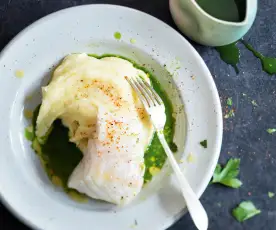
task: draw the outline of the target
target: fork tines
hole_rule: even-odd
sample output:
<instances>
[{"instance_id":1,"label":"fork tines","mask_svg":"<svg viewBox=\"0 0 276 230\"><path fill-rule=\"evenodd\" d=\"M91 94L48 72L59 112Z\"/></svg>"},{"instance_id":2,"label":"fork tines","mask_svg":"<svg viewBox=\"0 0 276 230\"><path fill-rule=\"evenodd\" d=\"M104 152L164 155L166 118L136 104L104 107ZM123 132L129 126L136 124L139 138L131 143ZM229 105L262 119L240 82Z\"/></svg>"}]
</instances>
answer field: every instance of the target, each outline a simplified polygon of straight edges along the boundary
<instances>
[{"instance_id":1,"label":"fork tines","mask_svg":"<svg viewBox=\"0 0 276 230\"><path fill-rule=\"evenodd\" d=\"M125 76L125 78L138 95L143 104L148 106L149 107L154 106L161 105L163 104L162 100L158 94L155 91L150 84L141 77L129 77Z\"/></svg>"}]
</instances>

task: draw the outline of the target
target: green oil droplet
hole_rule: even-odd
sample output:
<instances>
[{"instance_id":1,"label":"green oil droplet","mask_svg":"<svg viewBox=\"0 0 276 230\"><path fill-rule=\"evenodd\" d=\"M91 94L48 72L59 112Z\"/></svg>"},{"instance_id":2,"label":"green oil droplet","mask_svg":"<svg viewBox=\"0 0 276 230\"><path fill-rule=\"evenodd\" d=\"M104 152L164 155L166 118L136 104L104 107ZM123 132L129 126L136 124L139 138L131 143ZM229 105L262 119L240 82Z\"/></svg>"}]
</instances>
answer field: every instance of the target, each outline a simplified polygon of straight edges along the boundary
<instances>
[{"instance_id":1,"label":"green oil droplet","mask_svg":"<svg viewBox=\"0 0 276 230\"><path fill-rule=\"evenodd\" d=\"M120 40L122 36L120 32L115 32L114 34L114 38L118 40Z\"/></svg>"},{"instance_id":2,"label":"green oil droplet","mask_svg":"<svg viewBox=\"0 0 276 230\"><path fill-rule=\"evenodd\" d=\"M135 44L136 42L136 40L132 38L130 39L130 43Z\"/></svg>"},{"instance_id":3,"label":"green oil droplet","mask_svg":"<svg viewBox=\"0 0 276 230\"><path fill-rule=\"evenodd\" d=\"M244 41L242 41L246 48L254 54L254 56L261 60L262 64L263 71L264 71L271 75L274 74L276 74L276 58L270 57L266 57L262 55L262 54L258 52L250 45Z\"/></svg>"},{"instance_id":4,"label":"green oil droplet","mask_svg":"<svg viewBox=\"0 0 276 230\"><path fill-rule=\"evenodd\" d=\"M15 72L15 76L18 78L23 78L24 76L24 71L22 70L16 70Z\"/></svg>"},{"instance_id":5,"label":"green oil droplet","mask_svg":"<svg viewBox=\"0 0 276 230\"><path fill-rule=\"evenodd\" d=\"M237 42L234 42L234 43L224 46L216 47L216 49L219 53L222 60L228 64L232 65L237 73L239 72L238 68L237 67L238 62L239 64L240 56L240 51L238 47L236 46Z\"/></svg>"}]
</instances>

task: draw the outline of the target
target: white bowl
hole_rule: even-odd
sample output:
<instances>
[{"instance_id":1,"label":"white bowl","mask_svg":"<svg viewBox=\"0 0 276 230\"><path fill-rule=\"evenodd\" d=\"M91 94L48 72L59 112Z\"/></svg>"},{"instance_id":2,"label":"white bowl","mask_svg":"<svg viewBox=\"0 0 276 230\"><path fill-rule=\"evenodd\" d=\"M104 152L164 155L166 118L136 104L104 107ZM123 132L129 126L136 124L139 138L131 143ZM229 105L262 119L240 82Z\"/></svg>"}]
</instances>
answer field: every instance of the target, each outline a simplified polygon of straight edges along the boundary
<instances>
[{"instance_id":1,"label":"white bowl","mask_svg":"<svg viewBox=\"0 0 276 230\"><path fill-rule=\"evenodd\" d=\"M199 197L206 188L214 170L219 156L222 138L222 118L220 100L212 77L207 67L197 52L183 37L170 27L157 19L144 13L124 7L108 5L88 5L66 9L52 14L39 20L17 35L1 53L0 58L1 85L0 96L2 131L0 135L1 152L0 157L0 193L2 200L9 208L15 214L27 224L36 229L59 230L93 229L102 230L112 229L119 230L132 229L137 221L136 229L165 229L177 220L184 212L185 204L173 175L169 173L170 169L167 164L162 171L142 192L139 198L130 206L120 209L102 202L90 201L86 204L76 203L60 190L52 185L42 168L39 161L24 136L24 128L30 123L23 116L24 108L32 109L41 102L40 87L48 82L51 71L64 56L70 53L81 52L100 54L109 53L123 55L141 64L146 64L146 68L152 70L173 101L174 106L177 111L175 141L180 149L175 157L183 159L180 164L194 191ZM20 79L14 75L17 70L24 70L24 77ZM204 149L198 142L208 139L208 148ZM121 40L116 40L112 35L117 31L122 34ZM26 97L30 94L34 95L31 100L25 101ZM192 155L195 160L191 162L186 160Z\"/></svg>"}]
</instances>

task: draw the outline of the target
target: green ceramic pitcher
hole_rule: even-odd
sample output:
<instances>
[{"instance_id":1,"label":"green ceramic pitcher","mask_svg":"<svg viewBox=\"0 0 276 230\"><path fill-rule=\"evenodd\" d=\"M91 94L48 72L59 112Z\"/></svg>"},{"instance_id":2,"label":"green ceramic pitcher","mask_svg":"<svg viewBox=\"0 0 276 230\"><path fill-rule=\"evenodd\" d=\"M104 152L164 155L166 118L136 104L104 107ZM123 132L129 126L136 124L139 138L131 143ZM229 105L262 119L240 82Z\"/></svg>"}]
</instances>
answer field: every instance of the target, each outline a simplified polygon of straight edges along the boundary
<instances>
[{"instance_id":1,"label":"green ceramic pitcher","mask_svg":"<svg viewBox=\"0 0 276 230\"><path fill-rule=\"evenodd\" d=\"M198 43L205 45L212 46L221 46L229 44L234 42L238 40L244 36L248 31L252 25L255 19L257 10L257 0L234 0L237 1L243 1L244 7L243 18L239 21L230 21L215 17L208 12L199 4L201 0L170 0L170 10L173 18L176 24L181 31L187 36ZM210 4L214 0L209 0ZM219 12L219 13L223 15L223 12ZM215 5L217 8L219 4ZM225 15L228 13L226 10ZM221 0L226 1L228 0Z\"/></svg>"}]
</instances>

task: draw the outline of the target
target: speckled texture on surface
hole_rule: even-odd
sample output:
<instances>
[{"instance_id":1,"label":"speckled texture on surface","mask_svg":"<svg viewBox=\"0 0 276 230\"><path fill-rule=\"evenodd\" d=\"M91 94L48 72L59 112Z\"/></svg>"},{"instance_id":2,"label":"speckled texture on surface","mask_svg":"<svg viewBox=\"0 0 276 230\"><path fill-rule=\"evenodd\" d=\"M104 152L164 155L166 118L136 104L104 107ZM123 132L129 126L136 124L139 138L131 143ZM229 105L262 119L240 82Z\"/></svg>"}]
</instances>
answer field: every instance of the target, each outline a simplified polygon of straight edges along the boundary
<instances>
[{"instance_id":1,"label":"speckled texture on surface","mask_svg":"<svg viewBox=\"0 0 276 230\"><path fill-rule=\"evenodd\" d=\"M224 137L220 161L224 163L231 157L241 157L241 170L240 177L244 184L240 189L232 189L214 185L208 187L201 199L208 212L210 220L210 230L276 230L276 197L270 199L267 195L269 191L276 193L276 135L270 135L265 131L269 127L276 128L276 76L270 76L262 71L260 62L247 50L240 43L241 53L241 61L239 65L240 72L237 76L234 69L221 61L217 52L212 48L200 46L193 44L205 61L214 77L220 94L223 107L225 109L227 97L232 97L235 110L235 117L224 120ZM168 0L46 0L0 0L0 50L20 31L31 23L48 14L61 9L76 5L94 3L106 3L123 5L138 9L153 15L176 28L169 13ZM260 0L258 14L254 25L245 38L256 49L265 55L276 57L276 0ZM231 209L244 200L252 200L257 207L262 210L262 214L241 224L236 221L231 215ZM9 213L0 202L0 230L29 230ZM188 214L169 229L173 230L195 230L195 228ZM252 106L252 100L255 100L258 106Z\"/></svg>"}]
</instances>

